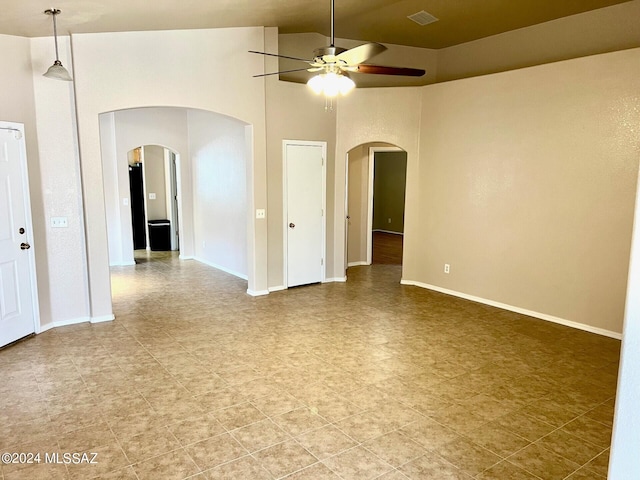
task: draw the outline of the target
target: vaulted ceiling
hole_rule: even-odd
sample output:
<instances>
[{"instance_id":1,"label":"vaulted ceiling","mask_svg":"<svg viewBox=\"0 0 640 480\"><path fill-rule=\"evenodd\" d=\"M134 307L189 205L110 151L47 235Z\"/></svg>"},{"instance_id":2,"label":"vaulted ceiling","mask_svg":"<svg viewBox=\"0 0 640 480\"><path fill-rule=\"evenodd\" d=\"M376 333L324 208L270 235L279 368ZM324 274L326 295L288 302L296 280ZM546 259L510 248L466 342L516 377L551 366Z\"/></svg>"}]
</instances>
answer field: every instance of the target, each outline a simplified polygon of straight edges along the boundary
<instances>
[{"instance_id":1,"label":"vaulted ceiling","mask_svg":"<svg viewBox=\"0 0 640 480\"><path fill-rule=\"evenodd\" d=\"M298 33L313 32L329 35L330 0L55 0L20 0L3 2L0 18L0 34L34 37L51 35L51 20L42 13L46 8L61 8L62 13L58 20L60 33L80 33L257 26L277 26L281 33ZM336 37L428 48L442 48L564 17L625 2L625 0L336 0ZM420 26L406 17L424 10L440 20L427 26Z\"/></svg>"},{"instance_id":2,"label":"vaulted ceiling","mask_svg":"<svg viewBox=\"0 0 640 480\"><path fill-rule=\"evenodd\" d=\"M410 77L375 75L357 75L357 86L395 86L420 85L492 73L640 46L640 0L335 0L335 35L339 46L350 48L365 42L380 42L390 48L369 63L426 69L425 77ZM58 19L58 34L260 26L279 27L279 53L306 59L312 58L314 49L329 44L331 0L52 0L5 0L0 17L0 34L34 37L52 35L51 18L43 13L47 8L59 8L62 12ZM437 18L436 22L421 26L406 17L423 11ZM280 80L304 82L311 76L307 71L280 74ZM279 70L299 69L303 64L281 59Z\"/></svg>"}]
</instances>

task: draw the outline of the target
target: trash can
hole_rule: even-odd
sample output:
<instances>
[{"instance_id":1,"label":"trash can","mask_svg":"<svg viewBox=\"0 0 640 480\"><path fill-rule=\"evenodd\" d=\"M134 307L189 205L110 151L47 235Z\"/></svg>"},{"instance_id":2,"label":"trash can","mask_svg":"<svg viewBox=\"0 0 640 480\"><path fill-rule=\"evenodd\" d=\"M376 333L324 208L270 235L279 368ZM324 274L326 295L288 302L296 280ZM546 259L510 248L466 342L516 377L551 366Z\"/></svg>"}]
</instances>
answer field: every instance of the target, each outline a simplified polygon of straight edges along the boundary
<instances>
[{"instance_id":1,"label":"trash can","mask_svg":"<svg viewBox=\"0 0 640 480\"><path fill-rule=\"evenodd\" d=\"M161 219L159 220L149 220L148 222L150 250L155 251L171 251L170 226L170 222L166 219Z\"/></svg>"}]
</instances>

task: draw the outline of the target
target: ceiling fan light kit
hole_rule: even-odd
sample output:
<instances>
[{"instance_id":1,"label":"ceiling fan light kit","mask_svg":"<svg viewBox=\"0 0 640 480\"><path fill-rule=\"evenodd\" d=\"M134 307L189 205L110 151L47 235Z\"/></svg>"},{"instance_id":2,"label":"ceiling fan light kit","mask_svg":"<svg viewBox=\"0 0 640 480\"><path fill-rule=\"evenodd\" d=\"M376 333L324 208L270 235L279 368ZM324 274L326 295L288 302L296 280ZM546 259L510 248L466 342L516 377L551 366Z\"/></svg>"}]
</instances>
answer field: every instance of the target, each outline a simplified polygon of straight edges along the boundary
<instances>
[{"instance_id":1,"label":"ceiling fan light kit","mask_svg":"<svg viewBox=\"0 0 640 480\"><path fill-rule=\"evenodd\" d=\"M289 59L308 63L310 68L254 75L254 77L262 77L270 75L306 70L317 74L306 83L318 95L323 94L328 101L341 94L345 95L356 87L355 82L349 77L349 73L414 76L421 76L425 74L425 70L409 68L399 68L387 66L366 64L364 62L388 49L383 45L376 43L368 43L349 49L340 48L335 46L334 28L335 24L334 9L334 0L331 0L331 42L330 46L323 47L315 50L313 59L309 60L263 52L249 51L253 53Z\"/></svg>"},{"instance_id":2,"label":"ceiling fan light kit","mask_svg":"<svg viewBox=\"0 0 640 480\"><path fill-rule=\"evenodd\" d=\"M43 75L44 77L65 81L71 81L72 78L59 59L57 35L56 16L60 14L61 10L53 8L44 11L44 13L53 17L54 37L56 58L53 64Z\"/></svg>"},{"instance_id":3,"label":"ceiling fan light kit","mask_svg":"<svg viewBox=\"0 0 640 480\"><path fill-rule=\"evenodd\" d=\"M311 78L306 84L317 94L324 94L326 97L333 98L339 95L337 94L346 95L355 87L355 83L347 76L345 74L333 72L319 74Z\"/></svg>"}]
</instances>

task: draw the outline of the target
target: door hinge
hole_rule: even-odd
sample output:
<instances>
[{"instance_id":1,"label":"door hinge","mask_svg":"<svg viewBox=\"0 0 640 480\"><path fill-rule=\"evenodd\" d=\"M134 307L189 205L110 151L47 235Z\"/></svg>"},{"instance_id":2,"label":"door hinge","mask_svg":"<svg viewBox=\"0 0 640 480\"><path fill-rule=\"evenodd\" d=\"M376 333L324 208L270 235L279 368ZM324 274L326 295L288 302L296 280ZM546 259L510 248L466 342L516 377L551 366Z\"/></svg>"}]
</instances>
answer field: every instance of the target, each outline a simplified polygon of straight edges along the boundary
<instances>
[{"instance_id":1,"label":"door hinge","mask_svg":"<svg viewBox=\"0 0 640 480\"><path fill-rule=\"evenodd\" d=\"M325 265L324 264L323 262L325 261L321 258L321 266Z\"/></svg>"}]
</instances>

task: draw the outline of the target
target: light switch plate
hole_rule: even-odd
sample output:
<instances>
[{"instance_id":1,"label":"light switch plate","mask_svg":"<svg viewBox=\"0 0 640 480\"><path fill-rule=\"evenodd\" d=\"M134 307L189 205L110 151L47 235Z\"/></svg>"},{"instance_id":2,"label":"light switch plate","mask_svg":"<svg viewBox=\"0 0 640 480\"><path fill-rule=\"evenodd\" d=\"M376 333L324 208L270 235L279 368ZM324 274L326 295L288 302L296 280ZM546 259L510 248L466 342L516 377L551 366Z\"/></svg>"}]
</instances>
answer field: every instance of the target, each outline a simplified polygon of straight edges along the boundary
<instances>
[{"instance_id":1,"label":"light switch plate","mask_svg":"<svg viewBox=\"0 0 640 480\"><path fill-rule=\"evenodd\" d=\"M149 199L151 200L155 200L156 198L156 193L149 193Z\"/></svg>"},{"instance_id":2,"label":"light switch plate","mask_svg":"<svg viewBox=\"0 0 640 480\"><path fill-rule=\"evenodd\" d=\"M263 219L266 217L266 213L265 209L257 209L256 212L256 219Z\"/></svg>"}]
</instances>

